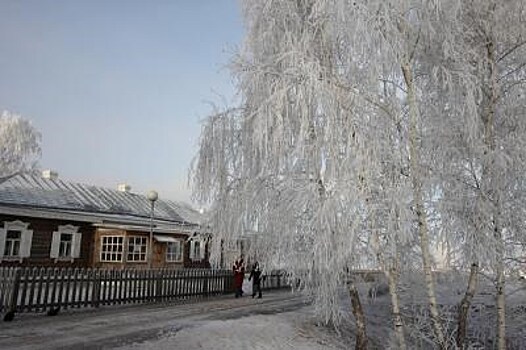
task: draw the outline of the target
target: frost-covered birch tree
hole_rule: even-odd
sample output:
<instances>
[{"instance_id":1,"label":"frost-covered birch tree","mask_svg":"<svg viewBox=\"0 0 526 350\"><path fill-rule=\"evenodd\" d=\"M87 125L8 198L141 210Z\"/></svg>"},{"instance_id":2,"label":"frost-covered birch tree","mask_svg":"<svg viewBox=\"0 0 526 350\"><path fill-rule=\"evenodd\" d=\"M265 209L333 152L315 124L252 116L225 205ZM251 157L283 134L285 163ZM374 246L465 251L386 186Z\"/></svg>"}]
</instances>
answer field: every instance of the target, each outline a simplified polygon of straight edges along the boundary
<instances>
[{"instance_id":1,"label":"frost-covered birch tree","mask_svg":"<svg viewBox=\"0 0 526 350\"><path fill-rule=\"evenodd\" d=\"M489 217L463 203L468 198L479 198L469 203L490 203L491 192L461 186L485 179L489 190L496 178L485 173L501 168L489 166L487 127L488 104L494 84L501 79L487 79L491 65L483 65L470 31L465 28L470 6L476 7L477 2L418 0L390 1L345 1L341 0L277 1L266 2L246 0L243 5L247 36L242 49L232 65L242 103L235 108L220 111L204 120L199 153L194 164L192 178L196 199L212 204L211 223L214 233L212 258L219 257L222 244L244 237L253 237L253 251L265 265L285 267L293 279L298 279L303 289L314 297L316 308L326 321L337 323L340 317L339 292L349 281L348 270L376 259L388 275L392 304L393 324L399 348L406 347L398 295L397 277L411 266L423 269L435 343L440 349L450 346L449 334L445 334L436 299L430 248L442 231L445 242L480 252L496 241L495 230L482 233L485 227L495 227L496 211ZM522 140L512 146L514 173L497 192L508 203L516 203L523 185L518 174ZM519 225L512 226L511 210L503 223L504 205L499 205L500 239L520 237ZM357 348L365 348L367 344L364 315L356 312ZM521 110L521 92L506 105L506 110L519 117ZM510 65L505 77L518 79L524 66ZM507 130L522 131L522 122L512 118ZM417 267L411 256L417 241L421 262ZM522 48L517 37L516 48L505 55L511 59ZM354 303L360 299L351 283L348 290ZM522 91L521 82L517 80L505 89ZM470 263L485 258L481 253L465 258ZM495 249L491 266L499 266L497 257L504 256ZM485 24L483 13L476 13L473 18ZM504 149L495 143L492 155ZM494 103L492 116L499 110Z\"/></svg>"},{"instance_id":2,"label":"frost-covered birch tree","mask_svg":"<svg viewBox=\"0 0 526 350\"><path fill-rule=\"evenodd\" d=\"M243 102L240 109L216 115L208 119L204 126L199 157L195 167L195 184L201 199L214 199L212 224L215 240L231 240L254 231L264 238L258 241L266 247L258 257L266 266L277 260L286 267L293 279L300 279L303 289L315 297L317 309L326 321L338 322L339 316L339 291L346 283L347 271L357 260L353 254L365 240L360 237L366 232L363 183L365 168L362 163L367 157L367 116L354 112L355 96L346 84L339 85L338 46L334 17L336 10L326 1L290 1L272 2L246 1L244 8L248 34L244 49L233 64ZM359 348L366 347L365 321L358 316L359 334L357 341ZM358 295L352 286L349 290L356 303Z\"/></svg>"},{"instance_id":3,"label":"frost-covered birch tree","mask_svg":"<svg viewBox=\"0 0 526 350\"><path fill-rule=\"evenodd\" d=\"M430 252L431 236L429 213L434 194L433 182L435 179L429 168L429 159L433 157L432 149L428 147L434 137L427 127L428 120L434 116L428 108L429 96L434 93L434 86L437 82L431 73L435 68L432 62L428 62L430 48L438 44L437 32L441 33L442 44L447 45L452 38L448 33L445 19L451 15L449 4L432 1L382 1L374 2L353 3L356 19L373 24L360 26L368 31L358 32L353 28L351 34L363 39L358 41L361 46L370 48L369 58L373 67L381 67L382 71L373 68L367 69L372 78L389 85L396 90L390 99L385 99L383 110L394 112L393 125L399 130L398 150L403 156L396 165L399 170L399 177L390 187L402 186L406 195L397 198L410 198L409 204L414 216L404 215L406 225L414 223L418 236L431 318L436 341L442 349L448 346L438 310L432 273L433 260ZM382 150L384 154L397 151L396 148ZM371 146L377 149L377 144Z\"/></svg>"},{"instance_id":4,"label":"frost-covered birch tree","mask_svg":"<svg viewBox=\"0 0 526 350\"><path fill-rule=\"evenodd\" d=\"M478 77L480 98L477 108L479 121L475 130L479 131L477 139L479 148L476 153L478 160L479 172L477 177L482 197L481 227L492 244L485 248L489 254L485 257L495 272L497 323L497 345L500 350L506 348L505 329L505 275L506 241L513 237L524 237L524 221L519 213L524 213L524 184L523 175L526 169L524 155L526 143L526 124L524 117L526 98L525 94L526 74L526 29L524 25L526 18L526 4L520 1L502 2L492 1L482 2L476 1L465 5L466 28L472 29L466 33L473 52L479 63L472 65L473 72ZM495 248L487 250L489 246Z\"/></svg>"},{"instance_id":5,"label":"frost-covered birch tree","mask_svg":"<svg viewBox=\"0 0 526 350\"><path fill-rule=\"evenodd\" d=\"M462 264L472 266L468 287L460 307L459 328L457 335L458 346L464 346L463 336L466 331L467 312L476 287L476 275L481 268L495 272L497 323L496 334L498 349L505 349L505 273L507 259L515 260L513 245L524 246L524 175L525 167L524 156L526 133L524 116L525 110L526 58L526 5L521 1L462 1L456 17L457 40L450 48L453 52L448 63L456 68L451 76L453 94L442 93L443 103L448 104L448 111L444 115L450 127L439 132L449 143L449 147L445 148L448 161L442 167L443 177L448 180L443 185L444 214L451 218L443 223L452 232L457 231L452 244L462 249L457 256Z\"/></svg>"},{"instance_id":6,"label":"frost-covered birch tree","mask_svg":"<svg viewBox=\"0 0 526 350\"><path fill-rule=\"evenodd\" d=\"M32 125L28 120L24 119L20 116L7 111L3 111L0 117L0 182L9 177L21 171L34 167L40 155L40 134Z\"/></svg>"}]
</instances>

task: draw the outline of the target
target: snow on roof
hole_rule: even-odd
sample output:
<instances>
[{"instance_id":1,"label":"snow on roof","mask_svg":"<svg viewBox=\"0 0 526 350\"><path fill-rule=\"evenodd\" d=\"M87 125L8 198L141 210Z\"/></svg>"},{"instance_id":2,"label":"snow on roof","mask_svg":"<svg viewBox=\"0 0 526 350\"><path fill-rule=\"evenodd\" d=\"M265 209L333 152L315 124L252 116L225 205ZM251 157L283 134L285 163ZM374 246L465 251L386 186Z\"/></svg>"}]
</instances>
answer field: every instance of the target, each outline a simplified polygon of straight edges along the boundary
<instances>
[{"instance_id":1,"label":"snow on roof","mask_svg":"<svg viewBox=\"0 0 526 350\"><path fill-rule=\"evenodd\" d=\"M204 215L199 212L192 207L187 203L170 201L166 201L171 205L177 208L177 211L180 216L187 222L195 223L196 224L201 224L203 223Z\"/></svg>"},{"instance_id":2,"label":"snow on roof","mask_svg":"<svg viewBox=\"0 0 526 350\"><path fill-rule=\"evenodd\" d=\"M46 179L35 173L24 173L13 176L0 184L0 205L18 206L29 208L56 209L80 212L126 215L144 218L150 218L151 204L145 196L133 193L104 188L95 186L63 181L59 179ZM167 200L159 199L155 203L154 218L157 219L186 224L195 225L200 223L200 214L188 205Z\"/></svg>"}]
</instances>

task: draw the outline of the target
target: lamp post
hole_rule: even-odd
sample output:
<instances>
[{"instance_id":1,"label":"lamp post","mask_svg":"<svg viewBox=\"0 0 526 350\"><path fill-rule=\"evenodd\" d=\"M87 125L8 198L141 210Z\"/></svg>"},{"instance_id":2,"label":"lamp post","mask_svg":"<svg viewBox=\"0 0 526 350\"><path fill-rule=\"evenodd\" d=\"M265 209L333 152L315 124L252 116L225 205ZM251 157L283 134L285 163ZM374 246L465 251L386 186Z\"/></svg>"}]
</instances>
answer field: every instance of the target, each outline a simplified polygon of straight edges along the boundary
<instances>
[{"instance_id":1,"label":"lamp post","mask_svg":"<svg viewBox=\"0 0 526 350\"><path fill-rule=\"evenodd\" d=\"M152 268L153 254L153 228L154 206L155 202L158 198L158 194L156 191L152 190L148 192L147 197L151 204L150 219L150 231L149 235L148 254L148 268L150 269Z\"/></svg>"}]
</instances>

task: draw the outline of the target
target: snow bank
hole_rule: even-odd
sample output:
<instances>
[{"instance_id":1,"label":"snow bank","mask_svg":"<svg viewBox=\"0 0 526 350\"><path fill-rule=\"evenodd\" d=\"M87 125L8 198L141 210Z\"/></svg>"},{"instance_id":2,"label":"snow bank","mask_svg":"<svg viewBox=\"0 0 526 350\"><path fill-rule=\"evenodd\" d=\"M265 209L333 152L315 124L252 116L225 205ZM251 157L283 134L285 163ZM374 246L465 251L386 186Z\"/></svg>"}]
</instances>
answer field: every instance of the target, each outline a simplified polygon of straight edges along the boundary
<instances>
[{"instance_id":1,"label":"snow bank","mask_svg":"<svg viewBox=\"0 0 526 350\"><path fill-rule=\"evenodd\" d=\"M208 321L183 324L180 328L159 334L157 338L138 343L127 345L118 349L138 350L143 349L169 350L179 349L183 350L198 349L237 350L248 349L263 350L300 349L305 350L336 349L344 349L343 345L326 329L321 327L315 327L310 321L310 313L304 310L274 315L260 315L225 321ZM304 322L307 318L310 322Z\"/></svg>"}]
</instances>

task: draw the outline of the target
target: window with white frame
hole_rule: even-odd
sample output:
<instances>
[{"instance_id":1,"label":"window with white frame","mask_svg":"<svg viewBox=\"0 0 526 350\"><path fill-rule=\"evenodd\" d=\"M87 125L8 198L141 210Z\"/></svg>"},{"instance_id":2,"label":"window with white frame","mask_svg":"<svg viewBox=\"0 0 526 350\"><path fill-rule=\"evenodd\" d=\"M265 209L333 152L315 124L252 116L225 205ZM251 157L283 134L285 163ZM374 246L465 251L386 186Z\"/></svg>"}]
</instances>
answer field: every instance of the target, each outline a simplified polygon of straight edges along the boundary
<instances>
[{"instance_id":1,"label":"window with white frame","mask_svg":"<svg viewBox=\"0 0 526 350\"><path fill-rule=\"evenodd\" d=\"M4 222L4 227L0 229L0 259L20 259L31 256L30 255L33 231L28 229L29 223L24 223L18 220L11 222Z\"/></svg>"},{"instance_id":2,"label":"window with white frame","mask_svg":"<svg viewBox=\"0 0 526 350\"><path fill-rule=\"evenodd\" d=\"M133 236L128 238L128 244L127 261L145 262L147 257L146 255L147 251L147 237Z\"/></svg>"},{"instance_id":3,"label":"window with white frame","mask_svg":"<svg viewBox=\"0 0 526 350\"><path fill-rule=\"evenodd\" d=\"M174 242L167 242L166 257L166 261L169 262L180 262L183 260L182 249L182 241L178 240Z\"/></svg>"},{"instance_id":4,"label":"window with white frame","mask_svg":"<svg viewBox=\"0 0 526 350\"><path fill-rule=\"evenodd\" d=\"M57 231L53 232L51 247L50 252L50 257L55 259L64 260L71 260L80 257L80 251L82 236L82 234L78 232L78 227L71 225L59 225Z\"/></svg>"},{"instance_id":5,"label":"window with white frame","mask_svg":"<svg viewBox=\"0 0 526 350\"><path fill-rule=\"evenodd\" d=\"M72 248L73 234L66 233L62 233L60 236L59 255L59 257L70 257L72 253Z\"/></svg>"},{"instance_id":6,"label":"window with white frame","mask_svg":"<svg viewBox=\"0 0 526 350\"><path fill-rule=\"evenodd\" d=\"M124 236L101 236L101 241L100 262L122 262L123 254Z\"/></svg>"},{"instance_id":7,"label":"window with white frame","mask_svg":"<svg viewBox=\"0 0 526 350\"><path fill-rule=\"evenodd\" d=\"M22 235L21 231L9 230L8 230L6 234L4 254L4 257L19 257L20 253L21 235Z\"/></svg>"},{"instance_id":8,"label":"window with white frame","mask_svg":"<svg viewBox=\"0 0 526 350\"><path fill-rule=\"evenodd\" d=\"M205 257L205 241L203 240L196 240L194 239L190 241L190 259L195 261L196 260L203 260Z\"/></svg>"}]
</instances>

